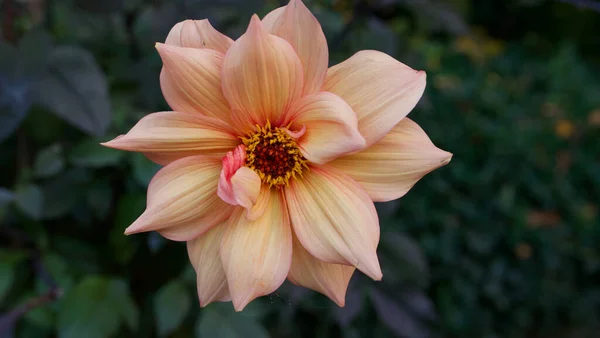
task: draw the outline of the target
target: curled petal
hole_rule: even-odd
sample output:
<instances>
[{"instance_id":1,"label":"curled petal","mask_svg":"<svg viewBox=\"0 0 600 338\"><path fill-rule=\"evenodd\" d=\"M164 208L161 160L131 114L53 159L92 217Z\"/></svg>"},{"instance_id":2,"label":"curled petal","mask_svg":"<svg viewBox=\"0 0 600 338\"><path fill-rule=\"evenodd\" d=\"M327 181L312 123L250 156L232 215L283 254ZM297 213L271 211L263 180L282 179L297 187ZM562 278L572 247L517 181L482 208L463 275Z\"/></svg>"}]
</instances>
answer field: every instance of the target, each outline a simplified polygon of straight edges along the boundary
<instances>
[{"instance_id":1,"label":"curled petal","mask_svg":"<svg viewBox=\"0 0 600 338\"><path fill-rule=\"evenodd\" d=\"M222 159L222 169L219 180L217 194L226 202L232 205L238 205L235 196L231 182L231 179L236 172L244 165L246 157L245 149L244 145L238 145L233 151L229 151Z\"/></svg>"},{"instance_id":2,"label":"curled petal","mask_svg":"<svg viewBox=\"0 0 600 338\"><path fill-rule=\"evenodd\" d=\"M246 158L245 149L243 145L239 145L234 151L230 151L222 160L223 167L220 177L217 192L218 196L230 205L239 205L247 209L247 218L254 220L263 213L265 204L258 200L259 194L262 186L260 177L252 169L243 166Z\"/></svg>"},{"instance_id":3,"label":"curled petal","mask_svg":"<svg viewBox=\"0 0 600 338\"><path fill-rule=\"evenodd\" d=\"M229 106L223 94L221 86L221 71L223 60L223 54L210 49L185 48L172 45L156 43L156 47L163 61L163 67L160 77L161 89L166 100L172 109L176 111L191 113L197 113L217 118L229 122L231 118Z\"/></svg>"},{"instance_id":4,"label":"curled petal","mask_svg":"<svg viewBox=\"0 0 600 338\"><path fill-rule=\"evenodd\" d=\"M118 137L101 145L122 150L142 152L154 161L160 164L167 164L177 159L198 154L202 154L223 156L229 150L239 144L239 140L229 132L228 126L219 120L199 115L175 112L160 112L146 115L126 134Z\"/></svg>"},{"instance_id":5,"label":"curled petal","mask_svg":"<svg viewBox=\"0 0 600 338\"><path fill-rule=\"evenodd\" d=\"M214 50L220 53L225 54L233 42L233 40L213 28L207 18L203 20L186 20L178 23L172 28L167 37L165 43L171 45L189 48L210 49Z\"/></svg>"},{"instance_id":6,"label":"curled petal","mask_svg":"<svg viewBox=\"0 0 600 338\"><path fill-rule=\"evenodd\" d=\"M246 133L256 124L264 125L268 121L274 126L279 126L284 117L289 105L301 95L303 85L302 66L293 48L284 40L266 32L257 16L253 17L246 33L236 40L227 53L223 63L223 92L232 109L237 117L234 121L242 133Z\"/></svg>"},{"instance_id":7,"label":"curled petal","mask_svg":"<svg viewBox=\"0 0 600 338\"><path fill-rule=\"evenodd\" d=\"M133 224L126 229L125 233L130 234L149 231L157 231L166 238L177 241L185 241L193 239L207 231L214 226L222 222L230 216L234 207L222 201L216 193L221 167L221 161L216 158L199 155L177 160L167 165L158 172L149 184L146 210Z\"/></svg>"},{"instance_id":8,"label":"curled petal","mask_svg":"<svg viewBox=\"0 0 600 338\"><path fill-rule=\"evenodd\" d=\"M252 222L244 216L244 208L237 208L227 224L220 249L222 261L227 278L232 299L236 311L240 311L251 301L259 296L266 295L276 290L284 281L289 271L292 258L292 236L287 212L281 194L277 191L263 189L260 194L268 194L267 201L268 205L262 215Z\"/></svg>"},{"instance_id":9,"label":"curled petal","mask_svg":"<svg viewBox=\"0 0 600 338\"><path fill-rule=\"evenodd\" d=\"M343 98L352 108L358 116L359 130L366 140L368 146L373 144L384 136L403 118L413 109L423 94L426 83L426 74L422 71L417 71L399 62L390 56L380 52L367 50L359 52L340 64L329 68L323 89L332 92Z\"/></svg>"},{"instance_id":10,"label":"curled petal","mask_svg":"<svg viewBox=\"0 0 600 338\"><path fill-rule=\"evenodd\" d=\"M382 276L376 252L380 232L377 214L373 203L360 185L341 172L332 168L312 166L309 172L303 175L302 179L292 181L289 187L284 190L292 224L295 233L302 245L311 254L318 259L328 263L345 264L354 266L375 280L380 280Z\"/></svg>"},{"instance_id":11,"label":"curled petal","mask_svg":"<svg viewBox=\"0 0 600 338\"><path fill-rule=\"evenodd\" d=\"M326 39L319 22L304 4L299 0L291 0L288 5L277 9L267 14L263 20L263 24L268 32L284 39L290 43L295 50L302 64L304 72L304 95L320 91L324 81L327 70L329 57L327 43Z\"/></svg>"},{"instance_id":12,"label":"curled petal","mask_svg":"<svg viewBox=\"0 0 600 338\"><path fill-rule=\"evenodd\" d=\"M415 183L428 173L450 162L452 154L437 148L422 129L415 122L405 117L387 135L372 146L358 153L340 158L329 164L346 173L360 184L367 192L373 201L382 202L399 198L406 194Z\"/></svg>"},{"instance_id":13,"label":"curled petal","mask_svg":"<svg viewBox=\"0 0 600 338\"><path fill-rule=\"evenodd\" d=\"M325 295L342 307L345 305L345 297L350 279L355 270L355 267L346 265L326 263L317 259L308 252L301 244L294 235L293 244L293 251L292 262L288 278L292 283L312 289Z\"/></svg>"},{"instance_id":14,"label":"curled petal","mask_svg":"<svg viewBox=\"0 0 600 338\"><path fill-rule=\"evenodd\" d=\"M197 290L201 308L215 301L227 301L231 300L227 282L220 256L219 251L222 235L225 229L224 223L215 226L202 235L194 239L187 242L187 246L188 256L197 275Z\"/></svg>"},{"instance_id":15,"label":"curled petal","mask_svg":"<svg viewBox=\"0 0 600 338\"><path fill-rule=\"evenodd\" d=\"M311 162L319 164L323 164L336 158L362 149L365 145L365 141L359 132L357 126L357 118L355 114L345 101L335 94L324 92L306 96L298 101L292 106L293 122L292 129L306 130L298 141L303 156Z\"/></svg>"}]
</instances>

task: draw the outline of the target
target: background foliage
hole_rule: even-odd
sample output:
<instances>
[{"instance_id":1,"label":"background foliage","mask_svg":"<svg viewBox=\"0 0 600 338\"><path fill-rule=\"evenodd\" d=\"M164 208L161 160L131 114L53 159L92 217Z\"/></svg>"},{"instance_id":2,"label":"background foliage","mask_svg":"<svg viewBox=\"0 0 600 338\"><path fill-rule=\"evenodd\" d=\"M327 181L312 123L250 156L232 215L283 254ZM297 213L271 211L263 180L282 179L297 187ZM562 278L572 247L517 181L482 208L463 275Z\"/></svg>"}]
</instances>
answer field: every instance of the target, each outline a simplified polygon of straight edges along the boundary
<instances>
[{"instance_id":1,"label":"background foliage","mask_svg":"<svg viewBox=\"0 0 600 338\"><path fill-rule=\"evenodd\" d=\"M161 64L153 42L163 41L172 24L186 18L209 18L214 26L235 38L240 35L253 12L263 15L281 4L276 1L246 0L183 0L161 1L127 0L0 0L3 39L0 43L0 337L6 337L388 337L557 337L593 338L600 330L600 229L597 215L600 192L600 81L599 5L596 1L502 0L317 0L305 2L320 19L329 41L333 65L362 49L379 49L428 74L428 88L420 104L411 114L438 146L455 153L451 164L427 176L403 199L378 206L384 234L379 252L385 278L378 284L357 273L352 280L345 308L338 308L323 296L286 284L276 293L253 302L243 313L234 313L230 304L216 304L200 310L195 293L195 279L183 244L166 241L155 233L125 237L122 231L144 210L146 185L158 168L142 156L99 147L98 143L125 132L146 113L168 109L160 93L158 74Z\"/></svg>"}]
</instances>

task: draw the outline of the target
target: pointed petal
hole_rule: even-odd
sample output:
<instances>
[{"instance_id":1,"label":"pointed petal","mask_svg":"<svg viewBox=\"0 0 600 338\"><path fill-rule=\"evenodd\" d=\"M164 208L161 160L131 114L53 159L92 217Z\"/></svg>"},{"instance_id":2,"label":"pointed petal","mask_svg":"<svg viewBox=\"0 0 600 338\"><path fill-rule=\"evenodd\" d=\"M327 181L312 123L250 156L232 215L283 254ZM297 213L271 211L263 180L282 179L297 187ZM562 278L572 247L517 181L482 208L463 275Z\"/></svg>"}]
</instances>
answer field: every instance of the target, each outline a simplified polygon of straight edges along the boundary
<instances>
[{"instance_id":1,"label":"pointed petal","mask_svg":"<svg viewBox=\"0 0 600 338\"><path fill-rule=\"evenodd\" d=\"M345 305L345 297L350 279L355 270L354 266L326 263L317 259L308 252L301 244L294 235L293 244L293 250L292 263L288 277L292 283L312 289L325 295L342 307Z\"/></svg>"},{"instance_id":2,"label":"pointed petal","mask_svg":"<svg viewBox=\"0 0 600 338\"><path fill-rule=\"evenodd\" d=\"M230 133L228 126L219 120L199 115L175 112L159 112L144 116L126 135L121 135L111 141L101 144L107 147L124 150L142 152L150 158L160 164L167 164L177 159L189 156L200 154L224 156L230 150L240 143L239 139Z\"/></svg>"},{"instance_id":3,"label":"pointed petal","mask_svg":"<svg viewBox=\"0 0 600 338\"><path fill-rule=\"evenodd\" d=\"M221 246L220 251L234 306L236 311L240 311L251 301L259 296L266 295L276 290L284 281L289 271L292 257L292 238L288 215L281 194L275 190L267 190L262 191L269 193L268 206L263 214L253 222L244 217L244 208L236 208L226 227Z\"/></svg>"},{"instance_id":4,"label":"pointed petal","mask_svg":"<svg viewBox=\"0 0 600 338\"><path fill-rule=\"evenodd\" d=\"M168 44L181 47L205 49L211 49L223 54L225 54L233 42L233 40L216 30L210 23L207 18L203 20L186 20L178 23L172 28L167 37L165 43Z\"/></svg>"},{"instance_id":5,"label":"pointed petal","mask_svg":"<svg viewBox=\"0 0 600 338\"><path fill-rule=\"evenodd\" d=\"M246 33L236 40L227 53L223 63L223 92L236 116L238 128L251 128L256 124L264 125L269 120L273 126L278 127L283 119L290 104L300 96L303 87L302 68L300 61L290 44L278 37L271 35L266 32L257 16L253 17Z\"/></svg>"},{"instance_id":6,"label":"pointed petal","mask_svg":"<svg viewBox=\"0 0 600 338\"><path fill-rule=\"evenodd\" d=\"M285 195L294 232L302 244L314 257L325 262L331 263L352 265L375 280L380 280L382 276L376 252L380 232L377 214L373 203L360 185L344 174L332 168L312 166L310 171L303 175L302 179L293 180L285 191Z\"/></svg>"},{"instance_id":7,"label":"pointed petal","mask_svg":"<svg viewBox=\"0 0 600 338\"><path fill-rule=\"evenodd\" d=\"M414 108L424 91L426 83L426 74L422 71L417 71L399 62L390 56L380 52L367 50L358 52L347 60L335 66L331 67L328 71L323 90L332 92L343 98L357 114L359 121L359 130L366 140L368 147L380 139Z\"/></svg>"},{"instance_id":8,"label":"pointed petal","mask_svg":"<svg viewBox=\"0 0 600 338\"><path fill-rule=\"evenodd\" d=\"M225 224L220 224L215 226L202 235L194 239L187 242L187 246L188 256L197 275L197 290L201 308L215 301L228 301L231 299L225 274L219 253L220 244L225 228Z\"/></svg>"},{"instance_id":9,"label":"pointed petal","mask_svg":"<svg viewBox=\"0 0 600 338\"><path fill-rule=\"evenodd\" d=\"M188 113L197 113L221 119L228 122L231 118L229 106L223 94L221 86L221 72L223 61L223 54L210 49L185 48L171 45L156 43L156 47L163 61L163 67L160 77L161 89L166 100L173 110Z\"/></svg>"},{"instance_id":10,"label":"pointed petal","mask_svg":"<svg viewBox=\"0 0 600 338\"><path fill-rule=\"evenodd\" d=\"M149 184L146 210L133 224L126 229L126 234L130 234L149 231L157 231L166 238L177 241L187 241L195 238L226 219L231 215L233 207L222 201L216 193L221 167L221 159L199 155L184 158L173 162L161 169L155 176Z\"/></svg>"},{"instance_id":11,"label":"pointed petal","mask_svg":"<svg viewBox=\"0 0 600 338\"><path fill-rule=\"evenodd\" d=\"M288 5L277 9L269 13L263 20L264 27L270 33L280 37L289 42L295 50L302 64L304 72L304 95L308 94L315 93L321 90L327 71L329 54L326 39L319 22L301 0L292 0Z\"/></svg>"},{"instance_id":12,"label":"pointed petal","mask_svg":"<svg viewBox=\"0 0 600 338\"><path fill-rule=\"evenodd\" d=\"M333 93L321 92L313 95L306 96L295 103L292 108L294 122L291 129L296 130L304 126L307 131L299 138L298 142L303 155L312 163L323 164L338 157L363 149L365 145L365 140L358 131L356 115L343 99Z\"/></svg>"},{"instance_id":13,"label":"pointed petal","mask_svg":"<svg viewBox=\"0 0 600 338\"><path fill-rule=\"evenodd\" d=\"M437 148L431 141L423 130L415 122L405 117L400 123L393 128L385 137L372 146L358 153L340 158L330 163L330 165L346 173L360 184L367 192L373 201L380 202L388 201L399 198L406 194L415 183L428 173L450 162L452 154Z\"/></svg>"}]
</instances>

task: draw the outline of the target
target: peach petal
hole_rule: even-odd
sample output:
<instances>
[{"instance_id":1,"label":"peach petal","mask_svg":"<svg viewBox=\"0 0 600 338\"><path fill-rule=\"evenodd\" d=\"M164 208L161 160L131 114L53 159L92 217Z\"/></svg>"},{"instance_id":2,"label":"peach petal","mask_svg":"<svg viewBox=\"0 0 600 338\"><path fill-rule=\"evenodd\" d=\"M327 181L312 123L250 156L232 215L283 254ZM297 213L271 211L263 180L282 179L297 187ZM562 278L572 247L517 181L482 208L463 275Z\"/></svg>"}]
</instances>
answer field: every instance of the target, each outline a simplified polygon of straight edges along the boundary
<instances>
[{"instance_id":1,"label":"peach petal","mask_svg":"<svg viewBox=\"0 0 600 338\"><path fill-rule=\"evenodd\" d=\"M202 20L186 20L178 23L172 28L167 37L165 43L176 46L189 48L210 49L214 50L220 53L225 54L233 42L233 40L216 30L206 18Z\"/></svg>"},{"instance_id":2,"label":"peach petal","mask_svg":"<svg viewBox=\"0 0 600 338\"><path fill-rule=\"evenodd\" d=\"M346 173L360 184L367 192L373 201L380 202L389 201L403 196L426 174L450 162L452 154L437 148L431 141L425 132L414 122L408 118L403 118L387 135L372 146L358 153L337 159L329 164Z\"/></svg>"},{"instance_id":3,"label":"peach petal","mask_svg":"<svg viewBox=\"0 0 600 338\"><path fill-rule=\"evenodd\" d=\"M214 226L222 222L230 216L234 208L221 200L216 193L221 167L220 159L201 155L196 155L177 160L167 165L158 172L149 184L146 210L135 222L126 229L125 234L130 234L151 231L157 231L166 238L176 241L185 241L193 239L207 231Z\"/></svg>"},{"instance_id":4,"label":"peach petal","mask_svg":"<svg viewBox=\"0 0 600 338\"><path fill-rule=\"evenodd\" d=\"M347 265L326 263L317 259L308 252L301 244L294 235L293 242L293 251L292 262L288 278L292 283L312 289L325 295L341 307L345 306L345 297L350 279L355 270L355 267Z\"/></svg>"},{"instance_id":5,"label":"peach petal","mask_svg":"<svg viewBox=\"0 0 600 338\"><path fill-rule=\"evenodd\" d=\"M220 224L215 226L202 235L194 239L187 242L187 246L188 256L197 275L197 290L201 308L215 301L231 301L227 281L219 253L220 244L225 228L224 224Z\"/></svg>"},{"instance_id":6,"label":"peach petal","mask_svg":"<svg viewBox=\"0 0 600 338\"><path fill-rule=\"evenodd\" d=\"M167 164L175 160L185 157L200 154L223 156L228 151L240 143L239 139L230 133L228 126L219 120L195 114L190 114L175 112L159 112L144 116L126 135L121 135L112 140L101 144L108 147L122 150L142 152L151 159L160 164Z\"/></svg>"},{"instance_id":7,"label":"peach petal","mask_svg":"<svg viewBox=\"0 0 600 338\"><path fill-rule=\"evenodd\" d=\"M263 125L268 121L275 127L280 126L291 103L300 97L303 86L302 66L293 48L284 40L266 32L257 16L254 15L245 34L235 41L225 56L223 64L223 73L222 84L223 92L235 116L234 121L239 130L247 131L256 124Z\"/></svg>"},{"instance_id":8,"label":"peach petal","mask_svg":"<svg viewBox=\"0 0 600 338\"><path fill-rule=\"evenodd\" d=\"M277 9L266 15L262 22L265 28L268 32L284 39L290 43L295 50L302 64L304 72L304 95L314 93L320 91L326 76L329 58L327 43L326 39L319 22L301 0L291 0L288 5Z\"/></svg>"},{"instance_id":9,"label":"peach petal","mask_svg":"<svg viewBox=\"0 0 600 338\"><path fill-rule=\"evenodd\" d=\"M161 89L166 100L172 109L176 111L191 113L196 113L217 118L229 122L231 119L229 106L222 92L221 75L223 60L223 54L210 49L185 48L172 45L157 43L156 47L163 61L163 67L160 76Z\"/></svg>"},{"instance_id":10,"label":"peach petal","mask_svg":"<svg viewBox=\"0 0 600 338\"><path fill-rule=\"evenodd\" d=\"M365 145L365 140L359 132L357 126L357 118L355 114L345 101L338 96L328 92L321 92L304 97L297 101L291 108L293 119L292 129L300 129L298 144L305 158L313 163L324 164L340 156L352 153L362 149Z\"/></svg>"},{"instance_id":11,"label":"peach petal","mask_svg":"<svg viewBox=\"0 0 600 338\"><path fill-rule=\"evenodd\" d=\"M263 214L255 220L251 221L244 217L244 209L237 207L227 224L220 248L221 257L228 282L233 304L236 311L240 311L251 301L260 296L266 295L276 290L284 281L289 271L292 258L292 237L289 219L281 193L275 190L263 189L260 194L268 194L268 206Z\"/></svg>"},{"instance_id":12,"label":"peach petal","mask_svg":"<svg viewBox=\"0 0 600 338\"><path fill-rule=\"evenodd\" d=\"M376 252L380 232L377 214L373 203L360 185L343 173L335 169L325 166L321 167L311 166L311 170L304 174L302 179L292 181L285 191L285 195L294 232L305 249L316 258L328 263L345 264L354 266L375 280L380 280L382 276Z\"/></svg>"},{"instance_id":13,"label":"peach petal","mask_svg":"<svg viewBox=\"0 0 600 338\"><path fill-rule=\"evenodd\" d=\"M422 71L417 71L399 62L390 56L380 52L367 50L358 52L344 62L329 68L323 89L335 93L344 99L356 113L358 117L359 130L366 140L367 146L372 145L387 134L393 127L413 109L423 94L426 83L426 74Z\"/></svg>"}]
</instances>

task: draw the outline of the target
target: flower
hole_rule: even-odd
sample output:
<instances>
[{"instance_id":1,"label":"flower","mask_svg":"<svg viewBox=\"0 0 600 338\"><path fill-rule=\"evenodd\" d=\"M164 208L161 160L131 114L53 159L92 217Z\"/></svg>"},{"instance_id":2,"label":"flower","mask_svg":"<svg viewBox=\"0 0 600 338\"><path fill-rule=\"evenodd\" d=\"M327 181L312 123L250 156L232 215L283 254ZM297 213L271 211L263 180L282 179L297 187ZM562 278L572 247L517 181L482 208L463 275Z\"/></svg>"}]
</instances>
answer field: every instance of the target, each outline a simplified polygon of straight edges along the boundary
<instances>
[{"instance_id":1,"label":"flower","mask_svg":"<svg viewBox=\"0 0 600 338\"><path fill-rule=\"evenodd\" d=\"M437 148L417 124L405 117L419 101L426 84L425 72L416 71L379 51L361 51L338 65L328 68L328 48L320 24L300 0L292 0L288 5L272 11L262 21L254 14L246 32L235 42L214 29L207 20L181 22L174 26L164 43L155 45L163 61L160 82L164 96L173 111L153 113L142 118L128 133L102 145L124 150L141 152L163 166L150 183L146 210L124 233L129 234L155 230L168 239L187 242L189 258L197 274L199 299L202 307L214 301L232 301L236 310L241 310L254 298L274 292L287 278L292 282L323 293L339 305L344 306L346 289L354 270L358 269L376 281L383 278L376 252L380 234L377 214L373 203L400 198L425 174L449 162L452 155Z\"/></svg>"}]
</instances>

